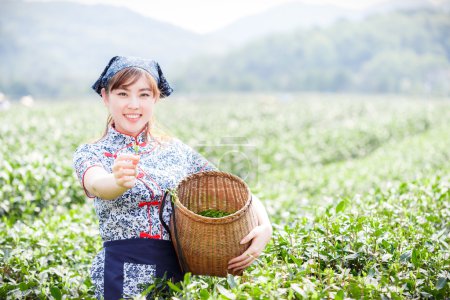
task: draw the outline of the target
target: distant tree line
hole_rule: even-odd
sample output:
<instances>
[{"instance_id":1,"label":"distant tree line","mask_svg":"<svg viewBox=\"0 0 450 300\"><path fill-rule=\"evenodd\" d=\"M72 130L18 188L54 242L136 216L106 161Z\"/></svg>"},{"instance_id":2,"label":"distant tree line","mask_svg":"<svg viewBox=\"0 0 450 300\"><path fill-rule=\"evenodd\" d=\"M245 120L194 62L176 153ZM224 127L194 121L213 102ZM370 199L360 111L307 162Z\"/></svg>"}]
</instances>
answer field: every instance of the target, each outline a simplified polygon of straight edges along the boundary
<instances>
[{"instance_id":1,"label":"distant tree line","mask_svg":"<svg viewBox=\"0 0 450 300\"><path fill-rule=\"evenodd\" d=\"M340 21L326 28L300 29L289 33L272 35L248 43L223 55L199 55L190 59L180 59L184 50L195 54L190 44L184 41L190 39L178 32L165 32L164 26L159 28L158 52L168 53L164 60L174 62L165 71L177 93L209 91L258 91L293 92L310 91L333 92L393 93L450 95L450 13L427 10L372 15L363 21ZM63 26L65 4L61 3L57 14L50 11L37 11L42 3L36 3L31 7L23 5L0 14L0 91L8 96L17 97L29 94L54 98L92 94L89 88L113 53L131 53L141 56L141 52L153 55L147 48L156 49L151 40L142 45L138 42L145 34L132 38L127 30L114 29L117 33L114 39L99 27L97 23L81 22L75 18ZM129 23L124 28L132 28L133 13L127 19ZM186 45L183 49L170 43L174 40ZM163 44L168 35L174 38ZM157 24L145 23L153 28ZM86 13L80 10L76 16Z\"/></svg>"},{"instance_id":2,"label":"distant tree line","mask_svg":"<svg viewBox=\"0 0 450 300\"><path fill-rule=\"evenodd\" d=\"M183 66L177 74L176 85L179 90L196 91L224 91L228 90L251 91L291 91L358 92L381 93L419 93L445 95L450 95L450 14L433 11L417 11L401 12L372 16L361 22L341 21L330 27L307 30L299 30L290 34L276 35L253 42L240 49L221 57L200 57Z\"/></svg>"}]
</instances>

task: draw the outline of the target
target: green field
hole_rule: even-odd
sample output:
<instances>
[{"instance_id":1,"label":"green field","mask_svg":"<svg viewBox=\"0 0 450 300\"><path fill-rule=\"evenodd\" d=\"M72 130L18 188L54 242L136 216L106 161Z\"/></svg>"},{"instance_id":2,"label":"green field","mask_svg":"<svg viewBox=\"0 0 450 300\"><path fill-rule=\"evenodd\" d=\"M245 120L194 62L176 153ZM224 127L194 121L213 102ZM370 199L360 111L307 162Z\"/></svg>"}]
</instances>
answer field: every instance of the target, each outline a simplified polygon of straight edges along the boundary
<instances>
[{"instance_id":1,"label":"green field","mask_svg":"<svg viewBox=\"0 0 450 300\"><path fill-rule=\"evenodd\" d=\"M171 286L169 296L160 289L165 283L158 281L147 290L152 296L173 297L180 299L361 299L450 298L450 99L420 99L385 96L305 95L216 95L163 100L157 107L156 114L158 120L168 131L196 149L220 168L245 178L251 189L265 204L274 227L273 238L258 261L245 271L242 277L215 278L199 276L187 276L181 285ZM78 145L99 137L105 125L106 114L100 100L94 98L87 101L39 102L32 108L15 105L9 110L0 112L0 217L0 299L63 299L92 298L94 294L89 275L90 262L102 246L91 199L86 199L72 169L72 154Z\"/></svg>"}]
</instances>

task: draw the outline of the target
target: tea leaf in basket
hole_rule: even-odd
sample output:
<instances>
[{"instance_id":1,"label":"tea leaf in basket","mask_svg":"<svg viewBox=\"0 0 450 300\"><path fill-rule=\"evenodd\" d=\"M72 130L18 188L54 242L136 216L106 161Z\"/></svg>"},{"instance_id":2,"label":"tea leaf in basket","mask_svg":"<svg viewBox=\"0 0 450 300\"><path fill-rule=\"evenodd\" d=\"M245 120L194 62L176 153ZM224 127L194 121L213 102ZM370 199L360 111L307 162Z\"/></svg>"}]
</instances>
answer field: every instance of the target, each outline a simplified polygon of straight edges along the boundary
<instances>
[{"instance_id":1,"label":"tea leaf in basket","mask_svg":"<svg viewBox=\"0 0 450 300\"><path fill-rule=\"evenodd\" d=\"M201 212L199 212L196 214L203 216L213 218L219 218L227 216L231 214L231 213L218 210L208 209L210 210L205 210Z\"/></svg>"}]
</instances>

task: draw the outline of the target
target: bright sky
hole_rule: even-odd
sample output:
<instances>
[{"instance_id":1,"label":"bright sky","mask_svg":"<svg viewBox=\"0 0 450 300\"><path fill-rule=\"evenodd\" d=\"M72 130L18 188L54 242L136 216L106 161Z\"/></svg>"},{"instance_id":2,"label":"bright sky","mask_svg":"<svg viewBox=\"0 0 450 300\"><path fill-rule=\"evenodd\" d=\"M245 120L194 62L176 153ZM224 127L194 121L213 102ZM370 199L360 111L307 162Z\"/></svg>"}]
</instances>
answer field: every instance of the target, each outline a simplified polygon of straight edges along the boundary
<instances>
[{"instance_id":1,"label":"bright sky","mask_svg":"<svg viewBox=\"0 0 450 300\"><path fill-rule=\"evenodd\" d=\"M359 10L364 9L374 4L396 0L219 0L124 0L64 0L88 4L94 4L99 3L120 6L125 6L142 14L158 20L167 22L198 33L205 33L210 32L225 26L240 18L267 10L268 8L292 1L297 1L310 4L331 4L335 6ZM52 1L50 0L33 0L36 1Z\"/></svg>"}]
</instances>

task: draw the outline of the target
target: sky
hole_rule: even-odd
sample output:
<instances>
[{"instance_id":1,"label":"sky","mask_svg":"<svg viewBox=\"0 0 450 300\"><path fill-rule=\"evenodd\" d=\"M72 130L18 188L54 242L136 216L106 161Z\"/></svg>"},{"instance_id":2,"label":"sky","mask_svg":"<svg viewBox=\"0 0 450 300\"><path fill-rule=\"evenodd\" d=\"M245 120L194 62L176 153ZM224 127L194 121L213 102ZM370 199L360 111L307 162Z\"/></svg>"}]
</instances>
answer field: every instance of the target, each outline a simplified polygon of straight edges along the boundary
<instances>
[{"instance_id":1,"label":"sky","mask_svg":"<svg viewBox=\"0 0 450 300\"><path fill-rule=\"evenodd\" d=\"M117 6L123 6L149 17L175 25L194 32L202 34L214 31L227 25L243 17L262 12L268 8L289 2L296 1L311 4L330 4L336 6L350 9L361 10L365 9L372 5L393 0L157 0L63 0L87 4L109 4ZM49 0L33 0L36 1L51 1Z\"/></svg>"}]
</instances>

